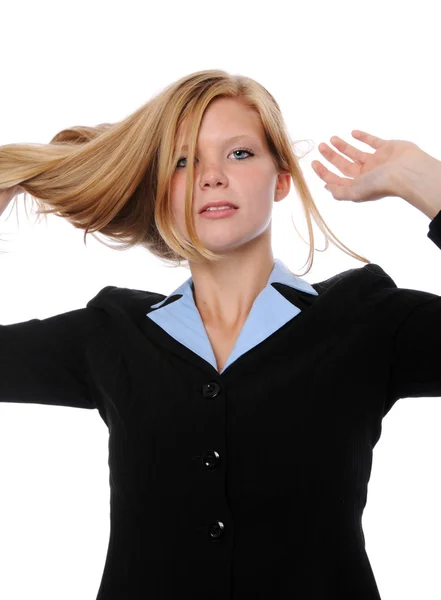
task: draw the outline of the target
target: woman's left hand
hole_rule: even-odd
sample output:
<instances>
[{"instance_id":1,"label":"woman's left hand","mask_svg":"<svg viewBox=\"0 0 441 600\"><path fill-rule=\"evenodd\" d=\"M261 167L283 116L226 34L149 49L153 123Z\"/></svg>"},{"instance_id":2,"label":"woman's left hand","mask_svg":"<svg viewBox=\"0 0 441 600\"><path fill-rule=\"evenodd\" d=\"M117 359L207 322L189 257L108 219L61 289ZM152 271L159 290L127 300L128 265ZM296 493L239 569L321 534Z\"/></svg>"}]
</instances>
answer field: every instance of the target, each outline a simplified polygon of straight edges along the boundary
<instances>
[{"instance_id":1,"label":"woman's left hand","mask_svg":"<svg viewBox=\"0 0 441 600\"><path fill-rule=\"evenodd\" d=\"M425 153L414 143L402 140L384 140L380 138L358 130L353 130L351 136L375 149L375 153L363 152L336 136L331 137L331 142L341 154L337 153L325 143L319 144L318 149L325 159L341 171L347 178L340 177L330 171L320 161L313 161L311 165L318 176L328 184L324 187L329 190L335 199L362 202L376 200L386 197L401 195L400 179L404 169L409 168L414 169L418 161L424 160ZM345 155L353 160L349 160L340 154Z\"/></svg>"}]
</instances>

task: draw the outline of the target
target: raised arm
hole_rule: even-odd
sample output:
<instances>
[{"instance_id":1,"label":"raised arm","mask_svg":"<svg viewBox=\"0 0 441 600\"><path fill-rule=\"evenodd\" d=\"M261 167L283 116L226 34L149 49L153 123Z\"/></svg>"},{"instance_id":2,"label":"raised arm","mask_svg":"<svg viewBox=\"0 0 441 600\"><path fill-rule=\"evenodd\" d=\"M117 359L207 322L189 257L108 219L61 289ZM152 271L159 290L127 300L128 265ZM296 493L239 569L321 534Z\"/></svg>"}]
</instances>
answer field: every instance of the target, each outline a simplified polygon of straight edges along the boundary
<instances>
[{"instance_id":1,"label":"raised arm","mask_svg":"<svg viewBox=\"0 0 441 600\"><path fill-rule=\"evenodd\" d=\"M24 191L19 185L13 186L15 187L0 190L0 217L6 209L9 204L16 195Z\"/></svg>"},{"instance_id":2,"label":"raised arm","mask_svg":"<svg viewBox=\"0 0 441 600\"><path fill-rule=\"evenodd\" d=\"M62 405L83 408L97 408L89 385L90 376L87 358L88 343L102 326L103 312L92 308L83 308L44 319L37 319L10 325L0 325L0 401Z\"/></svg>"},{"instance_id":3,"label":"raised arm","mask_svg":"<svg viewBox=\"0 0 441 600\"><path fill-rule=\"evenodd\" d=\"M93 308L83 308L45 319L37 319L10 325L0 325L0 401L49 404L70 406L82 408L97 408L90 392L86 351L87 344L93 335L102 325L103 313ZM24 190L17 185L8 189L0 190L0 216L16 195Z\"/></svg>"}]
</instances>

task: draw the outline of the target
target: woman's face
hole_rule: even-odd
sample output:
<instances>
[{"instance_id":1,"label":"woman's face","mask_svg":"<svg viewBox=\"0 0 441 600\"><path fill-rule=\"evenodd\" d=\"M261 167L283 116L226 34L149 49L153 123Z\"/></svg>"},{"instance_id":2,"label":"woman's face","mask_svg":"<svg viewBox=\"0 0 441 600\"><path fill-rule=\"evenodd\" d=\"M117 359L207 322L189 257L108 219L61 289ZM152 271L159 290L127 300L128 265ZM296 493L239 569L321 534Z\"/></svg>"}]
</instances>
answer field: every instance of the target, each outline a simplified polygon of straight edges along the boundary
<instances>
[{"instance_id":1,"label":"woman's face","mask_svg":"<svg viewBox=\"0 0 441 600\"><path fill-rule=\"evenodd\" d=\"M263 128L258 113L235 100L228 98L217 98L211 102L203 116L197 142L195 156L193 209L196 231L204 246L214 252L225 252L236 248L263 234L270 226L274 201L281 200L288 194L290 186L290 174L278 175L267 145ZM185 225L185 190L187 149L181 147L180 158L171 181L171 200L174 222L183 237L188 240L188 234ZM202 206L211 201L233 202L238 208L229 217L220 219L203 218L200 213ZM188 139L182 139L182 145L188 144ZM237 136L244 136L233 140L229 139ZM179 129L178 140L182 133Z\"/></svg>"}]
</instances>

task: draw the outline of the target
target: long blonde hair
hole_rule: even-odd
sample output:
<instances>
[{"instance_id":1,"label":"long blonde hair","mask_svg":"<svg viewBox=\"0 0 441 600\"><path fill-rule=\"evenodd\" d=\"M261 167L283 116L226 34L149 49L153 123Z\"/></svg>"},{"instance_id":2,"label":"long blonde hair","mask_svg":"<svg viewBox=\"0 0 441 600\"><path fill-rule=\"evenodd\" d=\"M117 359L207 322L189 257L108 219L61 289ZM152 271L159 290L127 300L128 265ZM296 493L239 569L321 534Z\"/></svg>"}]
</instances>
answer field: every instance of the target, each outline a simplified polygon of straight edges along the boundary
<instances>
[{"instance_id":1,"label":"long blonde hair","mask_svg":"<svg viewBox=\"0 0 441 600\"><path fill-rule=\"evenodd\" d=\"M312 267L315 247L311 216L315 219L326 240L325 251L331 242L349 255L365 263L371 262L347 248L326 225L309 191L278 103L268 90L253 79L240 75L232 75L222 70L203 70L186 76L171 84L126 118L116 123L104 123L94 127L72 126L57 133L48 144L9 144L0 146L0 190L18 185L36 201L39 215L53 213L68 220L74 227L84 230L84 244L88 233L110 248L122 250L140 245L170 265L178 266L191 260L221 260L223 255L213 253L203 246L196 233L192 208L195 147L203 114L210 102L219 97L234 98L256 111L260 117L272 157L278 172L289 173L302 204L307 223L310 243L306 274ZM183 239L173 223L170 199L170 182L180 155L176 135L181 124L189 129L185 207L185 217L189 240ZM94 231L118 243L115 247L99 239Z\"/></svg>"}]
</instances>

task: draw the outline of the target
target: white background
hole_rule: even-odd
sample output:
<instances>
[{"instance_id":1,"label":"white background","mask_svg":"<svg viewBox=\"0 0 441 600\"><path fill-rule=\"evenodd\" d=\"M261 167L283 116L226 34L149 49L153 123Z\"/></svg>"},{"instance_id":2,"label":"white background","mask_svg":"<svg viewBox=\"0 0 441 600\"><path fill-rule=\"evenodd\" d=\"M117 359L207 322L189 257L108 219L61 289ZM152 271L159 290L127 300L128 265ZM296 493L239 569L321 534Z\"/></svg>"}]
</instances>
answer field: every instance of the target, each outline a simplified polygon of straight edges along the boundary
<instances>
[{"instance_id":1,"label":"white background","mask_svg":"<svg viewBox=\"0 0 441 600\"><path fill-rule=\"evenodd\" d=\"M398 286L441 294L441 251L427 237L429 218L398 197L360 204L334 200L310 166L315 158L337 172L319 153L317 146L335 134L367 151L374 151L351 137L351 130L360 129L387 139L408 139L441 160L439 60L441 47L436 3L324 1L306 2L160 2L22 2L2 3L0 43L1 79L0 104L0 143L46 142L67 126L115 122L129 115L171 82L199 69L218 68L257 79L278 99L293 140L311 140L301 146L302 151L313 150L300 162L316 203L329 226L345 245L386 269ZM101 580L109 536L108 431L97 411L39 405L3 403L0 408L0 598L7 600L39 599L94 600ZM374 450L374 463L363 520L367 550L383 600L440 599L441 398L400 399L383 421L382 436ZM168 294L191 275L187 269L168 269L144 250L114 251L88 236L85 248L82 232L54 215L35 225L35 216L26 215L21 195L19 217L7 210L0 219L1 248L10 252L1 256L0 321L3 325L51 316L82 307L107 284ZM273 210L273 252L298 274L307 258L307 246L299 238L291 222L291 217L307 241L307 229L293 185L290 195ZM331 245L326 252L317 252L313 268L304 278L312 284L351 268L364 266ZM323 237L317 228L316 248L323 249Z\"/></svg>"}]
</instances>

